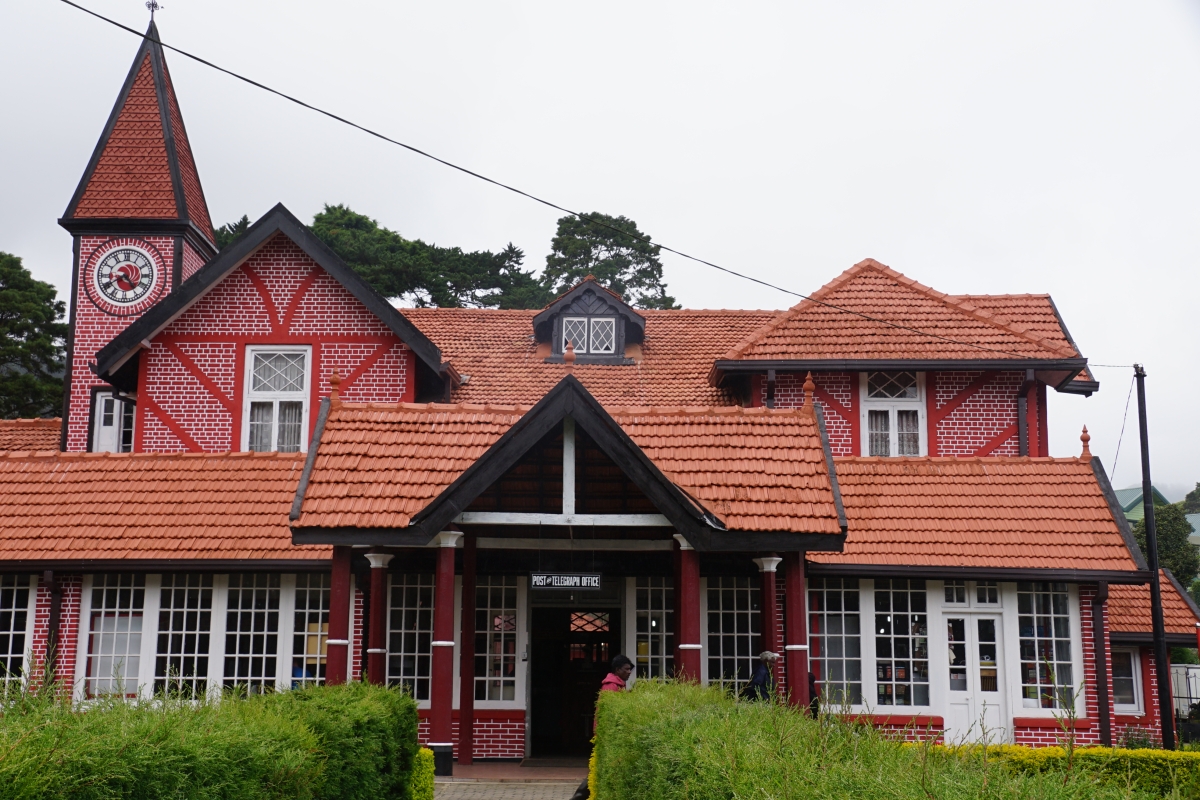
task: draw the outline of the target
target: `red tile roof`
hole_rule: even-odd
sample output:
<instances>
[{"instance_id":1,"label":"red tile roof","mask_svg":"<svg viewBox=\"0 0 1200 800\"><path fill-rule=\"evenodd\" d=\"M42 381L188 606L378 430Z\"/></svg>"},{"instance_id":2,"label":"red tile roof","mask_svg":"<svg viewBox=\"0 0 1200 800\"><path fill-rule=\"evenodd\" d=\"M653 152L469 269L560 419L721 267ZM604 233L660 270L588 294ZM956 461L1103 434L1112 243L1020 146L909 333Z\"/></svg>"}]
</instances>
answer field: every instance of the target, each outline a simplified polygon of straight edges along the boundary
<instances>
[{"instance_id":1,"label":"red tile roof","mask_svg":"<svg viewBox=\"0 0 1200 800\"><path fill-rule=\"evenodd\" d=\"M1110 631L1114 633L1153 633L1152 623L1149 585L1124 585L1114 584L1109 587L1108 615ZM1160 570L1160 583L1166 632L1170 634L1196 636L1196 626L1200 621L1188 600L1184 598L1165 572Z\"/></svg>"},{"instance_id":2,"label":"red tile roof","mask_svg":"<svg viewBox=\"0 0 1200 800\"><path fill-rule=\"evenodd\" d=\"M1090 462L1075 458L1061 459L1016 457L969 458L860 458L834 459L848 522L844 553L808 553L810 561L828 564L1061 569L1119 571L1139 569L1129 552Z\"/></svg>"},{"instance_id":3,"label":"red tile roof","mask_svg":"<svg viewBox=\"0 0 1200 800\"><path fill-rule=\"evenodd\" d=\"M61 431L61 419L26 419L0 420L0 452L11 451L57 451L60 445Z\"/></svg>"},{"instance_id":4,"label":"red tile roof","mask_svg":"<svg viewBox=\"0 0 1200 800\"><path fill-rule=\"evenodd\" d=\"M750 335L721 356L727 360L860 360L1055 359L1080 357L1055 319L1047 296L952 296L933 290L869 258L850 268L811 296ZM823 302L882 321L876 322L822 304ZM915 329L919 334L897 326Z\"/></svg>"},{"instance_id":5,"label":"red tile roof","mask_svg":"<svg viewBox=\"0 0 1200 800\"><path fill-rule=\"evenodd\" d=\"M303 464L304 454L111 454L53 453L0 455L0 561L272 559L302 562L331 557L330 547L291 545L288 515Z\"/></svg>"},{"instance_id":6,"label":"red tile roof","mask_svg":"<svg viewBox=\"0 0 1200 800\"><path fill-rule=\"evenodd\" d=\"M648 320L638 365L575 365L574 374L600 402L606 406L715 406L734 402L727 393L708 384L708 375L716 358L781 312L767 311L732 311L638 310ZM565 365L543 362L550 351L534 342L532 319L539 311L474 309L423 308L400 310L441 349L444 358L454 364L459 373L471 376L468 382L454 390L454 402L533 405L565 376Z\"/></svg>"},{"instance_id":7,"label":"red tile roof","mask_svg":"<svg viewBox=\"0 0 1200 800\"><path fill-rule=\"evenodd\" d=\"M212 225L206 201L174 88L167 69L164 62L164 75L172 129L176 145L182 186L190 219L215 244L211 233Z\"/></svg>"},{"instance_id":8,"label":"red tile roof","mask_svg":"<svg viewBox=\"0 0 1200 800\"><path fill-rule=\"evenodd\" d=\"M665 476L733 530L841 533L815 419L801 410L722 408L644 408L606 409ZM332 409L320 442L297 527L404 527L495 443L528 409L521 407L457 405L344 405Z\"/></svg>"}]
</instances>

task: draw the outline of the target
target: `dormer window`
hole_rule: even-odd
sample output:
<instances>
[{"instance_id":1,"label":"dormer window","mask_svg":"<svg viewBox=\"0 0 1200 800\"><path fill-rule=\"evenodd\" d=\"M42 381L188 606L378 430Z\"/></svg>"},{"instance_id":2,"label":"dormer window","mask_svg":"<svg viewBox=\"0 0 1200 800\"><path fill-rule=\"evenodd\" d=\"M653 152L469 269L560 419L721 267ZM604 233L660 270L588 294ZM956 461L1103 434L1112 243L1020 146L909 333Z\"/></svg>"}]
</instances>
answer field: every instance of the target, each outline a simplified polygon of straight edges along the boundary
<instances>
[{"instance_id":1,"label":"dormer window","mask_svg":"<svg viewBox=\"0 0 1200 800\"><path fill-rule=\"evenodd\" d=\"M612 316L595 316L593 317L564 317L562 327L562 340L560 344L561 351L565 351L568 342L572 343L576 354L589 354L606 355L615 353L617 335L616 330L616 318Z\"/></svg>"},{"instance_id":2,"label":"dormer window","mask_svg":"<svg viewBox=\"0 0 1200 800\"><path fill-rule=\"evenodd\" d=\"M924 455L927 451L924 393L924 374L913 371L876 371L861 374L862 419L862 455L887 457Z\"/></svg>"}]
</instances>

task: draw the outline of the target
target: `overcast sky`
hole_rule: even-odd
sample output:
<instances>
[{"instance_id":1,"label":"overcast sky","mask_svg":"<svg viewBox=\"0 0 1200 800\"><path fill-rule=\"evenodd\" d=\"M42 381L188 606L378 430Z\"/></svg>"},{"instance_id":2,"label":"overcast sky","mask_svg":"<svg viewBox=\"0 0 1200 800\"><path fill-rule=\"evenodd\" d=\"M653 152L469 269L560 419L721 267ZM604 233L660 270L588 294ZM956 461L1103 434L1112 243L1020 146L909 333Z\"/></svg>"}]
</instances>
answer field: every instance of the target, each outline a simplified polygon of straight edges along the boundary
<instances>
[{"instance_id":1,"label":"overcast sky","mask_svg":"<svg viewBox=\"0 0 1200 800\"><path fill-rule=\"evenodd\" d=\"M950 293L1051 293L1084 355L1097 364L1147 364L1154 482L1175 500L1200 478L1200 416L1197 412L1200 295L1200 1L1106 2L580 3L166 0L157 20L165 41L450 160L577 209L630 216L657 241L798 291L811 292L863 257L872 257L928 285ZM519 245L531 267L543 265L557 213L342 126L169 52L167 56L215 224L258 215L280 201L306 221L326 203L344 203L407 236L472 249ZM136 38L55 0L1 2L0 249L22 256L34 274L68 292L71 239L56 223L80 178L139 43ZM1103 390L1090 398L1051 394L1051 454L1075 456L1083 423L1111 473L1132 370L1096 368ZM783 308L795 299L666 254L668 288L686 307ZM1135 399L1113 481L1120 488L1140 481ZM141 30L149 16L140 0L81 0L85 5Z\"/></svg>"}]
</instances>

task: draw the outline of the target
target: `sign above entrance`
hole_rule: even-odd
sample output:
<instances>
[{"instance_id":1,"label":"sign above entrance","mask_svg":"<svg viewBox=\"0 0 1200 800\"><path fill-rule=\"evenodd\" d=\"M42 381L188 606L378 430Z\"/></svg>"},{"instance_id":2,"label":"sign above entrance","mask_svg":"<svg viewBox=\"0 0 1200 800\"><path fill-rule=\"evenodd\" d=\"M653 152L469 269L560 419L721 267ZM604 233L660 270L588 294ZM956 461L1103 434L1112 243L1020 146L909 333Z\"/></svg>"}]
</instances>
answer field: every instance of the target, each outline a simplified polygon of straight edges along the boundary
<instances>
[{"instance_id":1,"label":"sign above entrance","mask_svg":"<svg viewBox=\"0 0 1200 800\"><path fill-rule=\"evenodd\" d=\"M591 590L601 590L601 573L570 573L548 572L532 572L531 577L531 588L536 589Z\"/></svg>"}]
</instances>

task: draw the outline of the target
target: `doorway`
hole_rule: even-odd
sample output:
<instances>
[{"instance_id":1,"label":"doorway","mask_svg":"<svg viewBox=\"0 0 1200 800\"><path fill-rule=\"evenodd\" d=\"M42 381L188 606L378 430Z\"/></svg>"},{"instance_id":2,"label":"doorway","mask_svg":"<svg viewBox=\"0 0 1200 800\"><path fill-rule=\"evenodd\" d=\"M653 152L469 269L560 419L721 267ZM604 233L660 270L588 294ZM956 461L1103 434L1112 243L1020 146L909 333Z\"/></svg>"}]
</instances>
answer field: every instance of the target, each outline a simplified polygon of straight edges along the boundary
<instances>
[{"instance_id":1,"label":"doorway","mask_svg":"<svg viewBox=\"0 0 1200 800\"><path fill-rule=\"evenodd\" d=\"M948 712L945 719L945 739L948 744L963 741L997 743L1007 742L1009 733L1007 721L1000 618L995 616L965 615L945 618L949 661L948 672Z\"/></svg>"},{"instance_id":2,"label":"doorway","mask_svg":"<svg viewBox=\"0 0 1200 800\"><path fill-rule=\"evenodd\" d=\"M532 608L531 640L531 757L586 757L590 752L596 698L603 680L610 670L612 658L620 652L620 610L615 608Z\"/></svg>"}]
</instances>

